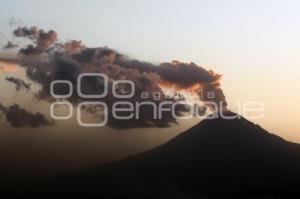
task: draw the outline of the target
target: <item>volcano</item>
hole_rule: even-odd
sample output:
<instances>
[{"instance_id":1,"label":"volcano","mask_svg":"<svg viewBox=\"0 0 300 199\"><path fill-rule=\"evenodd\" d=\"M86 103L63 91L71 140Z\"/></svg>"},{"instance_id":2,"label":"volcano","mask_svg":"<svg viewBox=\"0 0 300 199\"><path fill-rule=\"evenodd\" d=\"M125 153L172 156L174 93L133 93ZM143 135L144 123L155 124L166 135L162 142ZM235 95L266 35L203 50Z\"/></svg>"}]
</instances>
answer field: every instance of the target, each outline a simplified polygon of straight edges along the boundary
<instances>
[{"instance_id":1,"label":"volcano","mask_svg":"<svg viewBox=\"0 0 300 199\"><path fill-rule=\"evenodd\" d=\"M204 119L199 123L163 145L149 151L118 161L79 172L54 178L38 185L25 193L35 198L140 198L224 198L279 198L295 196L300 196L300 145L286 141L241 117L240 119L225 120L221 118L215 119ZM235 115L230 111L228 114Z\"/></svg>"}]
</instances>

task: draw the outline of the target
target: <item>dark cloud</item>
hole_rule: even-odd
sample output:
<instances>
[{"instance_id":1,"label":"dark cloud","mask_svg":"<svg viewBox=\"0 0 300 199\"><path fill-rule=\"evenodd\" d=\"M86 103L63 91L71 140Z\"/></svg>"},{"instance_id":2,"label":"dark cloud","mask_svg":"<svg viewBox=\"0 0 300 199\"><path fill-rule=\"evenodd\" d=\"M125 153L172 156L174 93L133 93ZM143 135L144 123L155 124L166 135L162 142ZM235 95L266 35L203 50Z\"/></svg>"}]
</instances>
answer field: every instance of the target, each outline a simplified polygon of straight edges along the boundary
<instances>
[{"instance_id":1,"label":"dark cloud","mask_svg":"<svg viewBox=\"0 0 300 199\"><path fill-rule=\"evenodd\" d=\"M123 67L128 68L132 68L136 69L140 71L153 72L158 74L162 80L161 84L167 87L173 87L179 90L188 90L198 94L202 101L212 101L221 104L220 109L226 108L227 104L224 93L220 87L220 82L222 75L215 73L211 70L207 70L202 67L197 65L194 63L182 63L178 61L174 61L171 63L164 63L156 65L147 62L143 62L136 60L131 59L124 55L118 54L115 62ZM210 97L209 93L215 93L214 97Z\"/></svg>"},{"instance_id":2,"label":"dark cloud","mask_svg":"<svg viewBox=\"0 0 300 199\"><path fill-rule=\"evenodd\" d=\"M162 88L170 87L178 91L188 91L194 93L202 101L222 102L224 107L227 105L224 94L220 87L220 83L221 75L197 65L194 63L183 63L176 61L169 63L154 64L132 59L112 49L106 47L94 48L87 48L81 41L71 40L65 43L61 43L57 42L57 33L52 30L46 32L36 27L26 28L20 27L14 31L14 36L28 38L32 43L25 48L21 49L19 53L23 54L21 65L25 67L28 78L41 85L41 90L35 95L40 99L51 101L55 100L50 95L50 84L55 80L67 80L71 82L73 86L73 95L68 100L75 106L80 102L84 100L96 101L93 99L84 99L80 98L77 92L77 76L83 73L103 73L107 75L109 79L108 86L108 93L106 97L102 99L109 107L109 125L115 128L123 128L156 126L163 127L177 122L170 112L164 112L161 119L153 118L153 108L144 105L139 111L140 119L135 119L122 121L113 119L111 109L114 103L121 100L113 96L112 89L113 80L130 80L134 82L135 94L128 100L133 103L152 102L156 104L167 101L173 103L185 100L176 96L168 97ZM87 94L95 94L103 91L104 83L100 78L89 78L82 81L83 92ZM55 93L68 93L68 88L64 85L58 85L55 89ZM189 110L184 106L179 106L176 110L177 115L182 114ZM125 86L118 88L121 93L130 93L129 88ZM92 113L95 107L86 107L86 110ZM215 91L213 98L204 95ZM143 98L143 93L148 93L148 98ZM173 105L168 104L165 108L169 108ZM155 98L159 95L159 99Z\"/></svg>"},{"instance_id":3,"label":"dark cloud","mask_svg":"<svg viewBox=\"0 0 300 199\"><path fill-rule=\"evenodd\" d=\"M38 112L34 114L34 113L29 112L25 109L21 108L18 104L14 104L8 107L5 106L0 103L0 112L2 112L5 116L6 120L10 123L12 127L18 128L25 127L30 127L34 128L38 127L45 126L53 125L53 122L47 120L45 116L42 114Z\"/></svg>"},{"instance_id":4,"label":"dark cloud","mask_svg":"<svg viewBox=\"0 0 300 199\"><path fill-rule=\"evenodd\" d=\"M38 38L38 32L39 32L38 28L33 26L34 27L19 27L13 32L14 36L19 37L24 37L29 39L34 40Z\"/></svg>"},{"instance_id":5,"label":"dark cloud","mask_svg":"<svg viewBox=\"0 0 300 199\"><path fill-rule=\"evenodd\" d=\"M29 28L25 27L20 27L18 28L13 32L15 37L21 37L26 38L33 41L35 45L29 45L26 47L21 49L20 52L21 53L26 55L37 54L44 52L50 48L55 42L57 40L58 34L53 30L46 32L42 29L38 29L38 28L33 26Z\"/></svg>"},{"instance_id":6,"label":"dark cloud","mask_svg":"<svg viewBox=\"0 0 300 199\"><path fill-rule=\"evenodd\" d=\"M26 82L18 78L14 77L6 77L6 81L10 82L16 85L15 86L15 87L18 92L20 89L24 89L28 91L31 89L31 85L30 83L26 83Z\"/></svg>"},{"instance_id":7,"label":"dark cloud","mask_svg":"<svg viewBox=\"0 0 300 199\"><path fill-rule=\"evenodd\" d=\"M125 56L119 55L116 60L116 63L126 68L133 68L137 69L141 71L152 72L159 74L162 79L169 82L173 83L181 87L186 87L186 88L198 83L203 83L219 81L221 76L217 74L212 71L208 71L202 67L197 65L193 63L182 63L178 61L174 61L171 63L164 63L157 65L151 63L138 61L139 60L132 60Z\"/></svg>"},{"instance_id":8,"label":"dark cloud","mask_svg":"<svg viewBox=\"0 0 300 199\"><path fill-rule=\"evenodd\" d=\"M86 48L84 44L83 45L82 41L75 40L71 40L67 42L63 45L63 47L67 53L71 55L79 53Z\"/></svg>"}]
</instances>

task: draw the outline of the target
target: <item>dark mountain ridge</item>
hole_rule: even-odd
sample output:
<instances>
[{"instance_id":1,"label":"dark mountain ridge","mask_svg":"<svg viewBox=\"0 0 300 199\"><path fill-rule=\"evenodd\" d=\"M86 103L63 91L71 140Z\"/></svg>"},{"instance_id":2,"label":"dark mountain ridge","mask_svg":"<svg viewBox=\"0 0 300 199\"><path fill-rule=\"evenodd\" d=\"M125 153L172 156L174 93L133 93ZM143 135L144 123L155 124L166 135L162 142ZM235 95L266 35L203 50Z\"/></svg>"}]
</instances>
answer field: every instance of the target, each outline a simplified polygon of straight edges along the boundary
<instances>
[{"instance_id":1,"label":"dark mountain ridge","mask_svg":"<svg viewBox=\"0 0 300 199\"><path fill-rule=\"evenodd\" d=\"M296 196L300 196L300 145L286 141L278 136L269 133L265 130L243 118L239 119L227 120L219 118L210 120L206 119L176 137L165 144L152 150L115 162L80 172L59 177L35 187L26 193L33 198L58 198L62 197L89 198L196 198L250 198L254 197L265 198L282 198Z\"/></svg>"}]
</instances>

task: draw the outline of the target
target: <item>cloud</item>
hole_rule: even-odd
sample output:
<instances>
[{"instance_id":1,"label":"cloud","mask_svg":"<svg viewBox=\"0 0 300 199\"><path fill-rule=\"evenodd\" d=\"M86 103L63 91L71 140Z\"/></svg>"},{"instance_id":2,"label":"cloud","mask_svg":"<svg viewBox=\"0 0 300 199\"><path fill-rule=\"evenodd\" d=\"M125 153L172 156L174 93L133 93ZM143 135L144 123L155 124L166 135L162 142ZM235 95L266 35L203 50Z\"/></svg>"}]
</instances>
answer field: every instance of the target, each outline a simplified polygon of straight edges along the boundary
<instances>
[{"instance_id":1,"label":"cloud","mask_svg":"<svg viewBox=\"0 0 300 199\"><path fill-rule=\"evenodd\" d=\"M15 84L15 88L18 92L20 89L24 89L28 91L31 89L31 85L30 83L26 83L26 82L18 78L12 77L6 77L6 81L10 82L14 84Z\"/></svg>"},{"instance_id":2,"label":"cloud","mask_svg":"<svg viewBox=\"0 0 300 199\"><path fill-rule=\"evenodd\" d=\"M71 40L63 44L63 47L68 54L70 55L79 53L84 49L86 48L84 44L83 45L82 41L75 40Z\"/></svg>"},{"instance_id":3,"label":"cloud","mask_svg":"<svg viewBox=\"0 0 300 199\"><path fill-rule=\"evenodd\" d=\"M46 117L42 114L38 112L34 114L34 113L29 112L25 109L21 108L18 104L14 104L8 107L5 106L0 103L0 112L1 112L5 115L7 122L9 122L10 123L12 127L17 128L26 127L37 128L37 127L53 125L53 122L46 119Z\"/></svg>"},{"instance_id":4,"label":"cloud","mask_svg":"<svg viewBox=\"0 0 300 199\"><path fill-rule=\"evenodd\" d=\"M220 82L222 75L216 73L211 70L207 70L202 67L197 65L194 63L183 63L178 61L174 61L170 63L164 63L157 65L151 63L138 61L139 60L133 60L123 55L119 55L116 60L116 63L126 68L133 68L142 71L153 72L158 74L162 80L161 84L167 87L173 87L178 90L187 90L198 94L201 100L205 102L209 102L213 101L225 107L218 107L221 108L226 108L227 104L224 93L220 87ZM208 97L208 93L215 93L213 98Z\"/></svg>"},{"instance_id":5,"label":"cloud","mask_svg":"<svg viewBox=\"0 0 300 199\"><path fill-rule=\"evenodd\" d=\"M21 49L20 53L28 55L33 54L38 54L43 52L47 50L54 44L57 39L58 35L54 30L50 30L46 32L42 29L38 29L38 28L34 26L29 28L25 27L20 27L18 28L13 32L15 37L21 37L26 38L33 41L34 43L35 44L30 44L26 47Z\"/></svg>"},{"instance_id":6,"label":"cloud","mask_svg":"<svg viewBox=\"0 0 300 199\"><path fill-rule=\"evenodd\" d=\"M169 101L173 103L185 100L175 95L171 97L167 96L163 89L166 88L173 88L177 91L188 91L197 96L200 101L207 102L211 101L224 104L218 109L225 109L227 105L224 94L220 86L221 75L206 69L194 63L184 63L177 61L154 64L132 59L112 49L106 47L92 48L86 47L81 41L71 40L65 43L57 41L58 35L53 29L47 32L36 27L19 27L14 32L14 36L26 38L33 43L20 50L21 58L21 64L26 70L27 77L31 80L41 85L41 89L36 95L37 98L49 101L55 100L50 95L50 84L55 80L69 80L73 85L73 95L68 99L75 107L80 102L87 99L83 99L79 97L76 87L78 74L87 73L104 73L109 77L108 90L108 95L102 99L109 107L109 126L116 128L149 127L153 126L164 127L177 122L170 112L164 112L161 119L153 118L153 109L146 106L142 107L139 112L140 118L124 121L113 119L111 110L112 105L121 100L113 96L112 89L113 80L130 80L134 82L135 90L134 95L128 100L133 103L150 102L157 104L164 101ZM104 83L98 78L89 78L82 81L84 92L90 94L95 94L103 91ZM67 93L69 89L61 84L55 88L55 93ZM179 106L175 111L179 114L183 114L189 110L184 106ZM123 87L118 89L126 94L130 92L129 88ZM212 98L203 95L212 92L216 93ZM143 93L148 93L148 98L142 98ZM159 99L154 98L154 94L161 95ZM171 104L164 108L171 108ZM94 110L87 107L86 110ZM88 99L92 101L96 99Z\"/></svg>"}]
</instances>

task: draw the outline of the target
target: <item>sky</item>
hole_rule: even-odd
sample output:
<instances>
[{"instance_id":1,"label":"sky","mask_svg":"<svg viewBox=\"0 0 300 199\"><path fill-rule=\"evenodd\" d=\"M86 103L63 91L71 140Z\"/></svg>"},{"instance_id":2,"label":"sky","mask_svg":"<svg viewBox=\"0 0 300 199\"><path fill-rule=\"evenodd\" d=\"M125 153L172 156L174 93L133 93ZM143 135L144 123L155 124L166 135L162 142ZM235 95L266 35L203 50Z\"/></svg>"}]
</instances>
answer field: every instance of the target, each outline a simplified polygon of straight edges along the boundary
<instances>
[{"instance_id":1,"label":"sky","mask_svg":"<svg viewBox=\"0 0 300 199\"><path fill-rule=\"evenodd\" d=\"M111 0L107 1L99 0L80 1L76 0L54 0L50 1L40 0L1 0L0 31L9 37L12 28L8 24L9 18L21 19L23 25L33 25L46 29L55 29L59 34L59 38L63 41L70 39L80 39L88 46L94 47L101 46L107 46L135 58L155 63L176 60L187 62L193 62L223 75L222 86L231 109L236 111L238 103L244 103L248 101L262 102L265 109L265 117L254 121L269 131L291 141L300 143L300 104L300 61L299 57L300 49L300 19L299 10L300 2L296 0L254 0L250 1L230 0L223 1L211 0L188 0L184 1L174 0L154 0L150 1L142 0ZM78 159L85 157L86 152L98 156L97 151L116 149L115 156L119 158L122 148L132 148L128 154L161 144L177 134L167 132L140 136L137 129L130 138L116 138L115 134L110 136L98 137L104 139L99 143L112 142L110 146L105 146L101 149L91 137L80 143L78 139L83 141L82 134L78 130L69 151L65 152L67 156L75 151L75 143L83 148L89 146L88 150L78 155ZM55 143L57 154L59 154L59 147L69 142L70 136L65 135L59 146L57 141L59 134L54 136L44 135L38 135L35 139L47 144L49 152L51 144ZM178 133L194 123L189 121L174 129ZM17 141L26 143L33 137L25 141ZM38 149L43 147L36 143ZM2 38L0 44L5 45ZM103 152L103 156L110 156ZM21 71L19 76L24 76Z\"/></svg>"}]
</instances>

